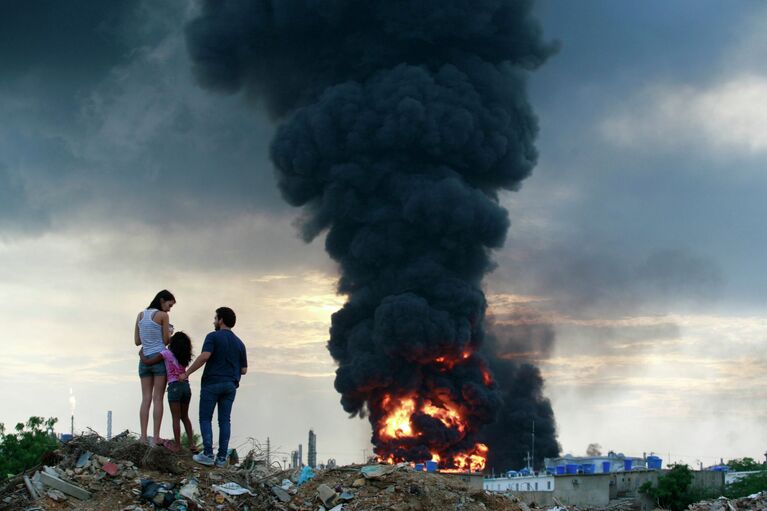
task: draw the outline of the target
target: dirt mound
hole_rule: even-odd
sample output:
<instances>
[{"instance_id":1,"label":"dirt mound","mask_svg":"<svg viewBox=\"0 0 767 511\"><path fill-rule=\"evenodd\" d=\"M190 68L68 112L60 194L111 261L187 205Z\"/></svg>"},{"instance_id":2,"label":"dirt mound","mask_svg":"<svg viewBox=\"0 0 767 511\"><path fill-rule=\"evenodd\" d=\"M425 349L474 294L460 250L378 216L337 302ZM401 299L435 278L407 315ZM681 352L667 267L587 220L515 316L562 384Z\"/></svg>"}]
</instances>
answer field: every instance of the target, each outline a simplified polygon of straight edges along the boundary
<instances>
[{"instance_id":1,"label":"dirt mound","mask_svg":"<svg viewBox=\"0 0 767 511\"><path fill-rule=\"evenodd\" d=\"M190 452L175 454L162 447L149 448L127 435L108 441L96 435L81 436L64 445L48 459L58 463L27 472L27 482L21 475L14 478L0 495L0 510L24 510L36 507L46 510L76 509L86 511L111 509L141 511L156 509L186 510L314 511L318 509L354 511L441 511L447 509L460 509L464 511L521 511L527 508L508 497L470 488L459 478L451 475L417 472L406 466L381 465L340 467L321 470L283 470L266 464L266 456L256 450L251 451L239 465L222 468L205 467L192 462Z\"/></svg>"}]
</instances>

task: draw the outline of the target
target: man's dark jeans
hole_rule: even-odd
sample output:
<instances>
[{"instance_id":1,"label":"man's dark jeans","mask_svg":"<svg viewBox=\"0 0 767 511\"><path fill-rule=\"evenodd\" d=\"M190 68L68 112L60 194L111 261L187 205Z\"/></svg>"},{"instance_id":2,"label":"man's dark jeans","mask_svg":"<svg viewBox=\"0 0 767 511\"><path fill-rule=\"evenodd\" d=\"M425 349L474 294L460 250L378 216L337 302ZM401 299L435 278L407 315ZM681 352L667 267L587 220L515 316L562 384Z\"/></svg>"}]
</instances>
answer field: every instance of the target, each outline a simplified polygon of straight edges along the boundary
<instances>
[{"instance_id":1,"label":"man's dark jeans","mask_svg":"<svg viewBox=\"0 0 767 511\"><path fill-rule=\"evenodd\" d=\"M214 408L218 406L219 445L218 459L223 460L227 458L228 447L231 431L231 412L236 393L236 388L233 382L202 385L200 393L199 420L205 455L212 457L213 453L212 441L213 437L212 428L212 420Z\"/></svg>"}]
</instances>

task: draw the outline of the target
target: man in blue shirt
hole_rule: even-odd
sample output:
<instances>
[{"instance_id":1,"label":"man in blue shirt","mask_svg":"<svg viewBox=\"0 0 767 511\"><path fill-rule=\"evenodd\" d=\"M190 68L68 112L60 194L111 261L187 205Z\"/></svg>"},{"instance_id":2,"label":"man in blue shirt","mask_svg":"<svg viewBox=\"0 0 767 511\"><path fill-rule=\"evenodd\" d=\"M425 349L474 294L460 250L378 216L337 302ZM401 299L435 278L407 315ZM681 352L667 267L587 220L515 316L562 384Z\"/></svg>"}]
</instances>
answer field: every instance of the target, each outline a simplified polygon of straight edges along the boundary
<instances>
[{"instance_id":1,"label":"man in blue shirt","mask_svg":"<svg viewBox=\"0 0 767 511\"><path fill-rule=\"evenodd\" d=\"M226 465L228 447L231 431L231 411L241 376L247 373L247 361L245 345L231 330L236 322L236 316L233 310L227 307L221 307L216 310L213 324L216 331L207 334L200 354L180 377L182 381L205 364L201 385L199 412L200 428L204 449L202 453L193 456L194 461L207 466L215 465L221 467ZM219 447L217 458L213 458L212 436L212 418L215 407L218 407Z\"/></svg>"}]
</instances>

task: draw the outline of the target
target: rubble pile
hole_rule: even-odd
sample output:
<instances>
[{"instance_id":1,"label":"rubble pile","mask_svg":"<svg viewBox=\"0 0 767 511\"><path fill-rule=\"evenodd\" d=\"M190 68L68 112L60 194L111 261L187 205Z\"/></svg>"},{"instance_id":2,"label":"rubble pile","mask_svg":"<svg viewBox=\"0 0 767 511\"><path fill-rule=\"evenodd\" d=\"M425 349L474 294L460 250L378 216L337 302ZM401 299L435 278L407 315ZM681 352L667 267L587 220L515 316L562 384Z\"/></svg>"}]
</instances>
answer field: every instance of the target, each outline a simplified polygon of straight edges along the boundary
<instances>
[{"instance_id":1,"label":"rubble pile","mask_svg":"<svg viewBox=\"0 0 767 511\"><path fill-rule=\"evenodd\" d=\"M362 511L388 510L399 511L425 511L455 509L470 511L488 510L501 511L523 511L521 507L510 498L485 491L471 489L459 479L450 475L415 471L406 464L394 465L347 466L318 471L315 476L299 486L282 485L292 497L287 506L278 508L291 510Z\"/></svg>"},{"instance_id":2,"label":"rubble pile","mask_svg":"<svg viewBox=\"0 0 767 511\"><path fill-rule=\"evenodd\" d=\"M691 511L746 511L767 511L767 491L763 491L759 493L736 499L728 499L724 497L720 497L714 500L700 502L692 504L687 508Z\"/></svg>"},{"instance_id":3,"label":"rubble pile","mask_svg":"<svg viewBox=\"0 0 767 511\"><path fill-rule=\"evenodd\" d=\"M468 488L465 483L453 476L415 471L406 464L335 467L315 471L310 468L284 470L267 464L264 454L254 449L239 464L221 468L206 467L194 463L189 452L174 454L164 448L143 445L126 433L108 441L94 434L77 437L45 457L43 464L13 478L0 487L0 511L58 511L75 509L86 511L104 510L143 511L166 509L173 511L201 510L244 511L345 511L366 510L423 511L451 509L470 511L523 511L523 507L511 498Z\"/></svg>"}]
</instances>

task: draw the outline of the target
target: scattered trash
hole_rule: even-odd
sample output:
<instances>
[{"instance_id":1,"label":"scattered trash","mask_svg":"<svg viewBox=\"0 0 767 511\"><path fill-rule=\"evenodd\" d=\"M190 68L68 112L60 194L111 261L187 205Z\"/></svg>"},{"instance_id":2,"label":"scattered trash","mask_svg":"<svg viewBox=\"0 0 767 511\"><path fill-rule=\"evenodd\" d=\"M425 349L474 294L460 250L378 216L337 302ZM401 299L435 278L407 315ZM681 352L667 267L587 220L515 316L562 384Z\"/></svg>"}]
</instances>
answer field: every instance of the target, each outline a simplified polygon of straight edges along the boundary
<instances>
[{"instance_id":1,"label":"scattered trash","mask_svg":"<svg viewBox=\"0 0 767 511\"><path fill-rule=\"evenodd\" d=\"M307 465L302 470L298 479L297 483L299 486L303 484L307 481L315 477L315 473L311 467Z\"/></svg>"},{"instance_id":2,"label":"scattered trash","mask_svg":"<svg viewBox=\"0 0 767 511\"><path fill-rule=\"evenodd\" d=\"M111 476L115 476L118 474L119 470L117 465L111 462L106 462L108 463L103 464L101 468L106 473Z\"/></svg>"},{"instance_id":3,"label":"scattered trash","mask_svg":"<svg viewBox=\"0 0 767 511\"><path fill-rule=\"evenodd\" d=\"M278 486L273 486L271 489L272 493L282 502L288 502L290 501L292 497L285 490Z\"/></svg>"},{"instance_id":4,"label":"scattered trash","mask_svg":"<svg viewBox=\"0 0 767 511\"><path fill-rule=\"evenodd\" d=\"M228 482L221 485L212 485L212 488L216 491L235 496L245 494L254 495L251 491L243 487L236 483L232 482Z\"/></svg>"},{"instance_id":5,"label":"scattered trash","mask_svg":"<svg viewBox=\"0 0 767 511\"><path fill-rule=\"evenodd\" d=\"M330 507L334 504L337 498L336 492L326 484L320 484L317 488L317 495L320 500L325 506Z\"/></svg>"},{"instance_id":6,"label":"scattered trash","mask_svg":"<svg viewBox=\"0 0 767 511\"><path fill-rule=\"evenodd\" d=\"M53 500L57 502L59 502L67 500L67 496L62 492L56 489L48 489L50 490L46 491L46 495Z\"/></svg>"},{"instance_id":7,"label":"scattered trash","mask_svg":"<svg viewBox=\"0 0 767 511\"><path fill-rule=\"evenodd\" d=\"M81 468L85 466L91 458L93 456L93 452L87 451L80 455L75 465L76 468Z\"/></svg>"},{"instance_id":8,"label":"scattered trash","mask_svg":"<svg viewBox=\"0 0 767 511\"><path fill-rule=\"evenodd\" d=\"M364 477L369 479L373 479L378 478L391 473L395 471L399 468L399 465L382 465L377 465L363 466L360 470Z\"/></svg>"},{"instance_id":9,"label":"scattered trash","mask_svg":"<svg viewBox=\"0 0 767 511\"><path fill-rule=\"evenodd\" d=\"M189 499L197 499L199 492L199 488L198 483L196 479L192 478L184 485L179 489L179 494Z\"/></svg>"}]
</instances>

